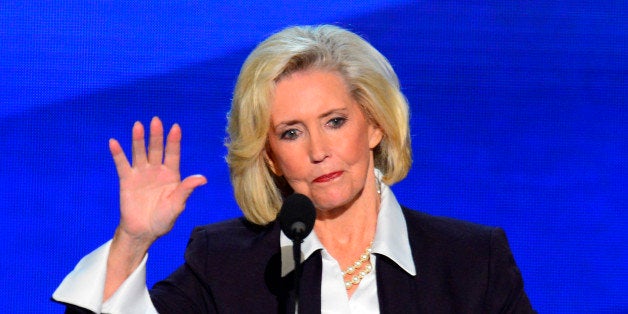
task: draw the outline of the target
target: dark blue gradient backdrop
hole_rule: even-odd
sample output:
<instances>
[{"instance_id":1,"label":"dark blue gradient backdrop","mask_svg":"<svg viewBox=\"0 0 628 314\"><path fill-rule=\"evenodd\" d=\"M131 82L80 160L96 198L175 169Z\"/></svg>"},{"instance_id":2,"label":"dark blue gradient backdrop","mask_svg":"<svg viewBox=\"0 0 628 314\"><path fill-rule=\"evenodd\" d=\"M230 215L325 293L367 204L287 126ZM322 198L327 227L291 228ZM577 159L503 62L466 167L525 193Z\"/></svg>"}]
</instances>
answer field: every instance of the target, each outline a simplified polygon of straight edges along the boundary
<instances>
[{"instance_id":1,"label":"dark blue gradient backdrop","mask_svg":"<svg viewBox=\"0 0 628 314\"><path fill-rule=\"evenodd\" d=\"M149 253L148 284L165 277L182 262L185 245L193 226L238 216L224 160L225 118L240 65L254 45L273 32L293 24L334 23L361 34L389 58L399 76L410 103L414 162L409 178L393 187L401 203L415 209L505 228L534 306L542 313L628 313L628 220L627 216L628 104L628 3L620 1L583 1L543 2L517 1L362 1L359 5L325 0L296 4L268 1L178 2L83 1L7 1L0 4L0 200L1 210L0 308L9 313L62 312L63 308L49 300L53 291L80 258L110 238L119 220L117 175L108 150L108 138L118 138L128 151L133 121L149 122L152 116L160 116L168 127L177 121L183 128L182 175L203 173L210 181L194 193L171 234L157 241Z\"/></svg>"}]
</instances>

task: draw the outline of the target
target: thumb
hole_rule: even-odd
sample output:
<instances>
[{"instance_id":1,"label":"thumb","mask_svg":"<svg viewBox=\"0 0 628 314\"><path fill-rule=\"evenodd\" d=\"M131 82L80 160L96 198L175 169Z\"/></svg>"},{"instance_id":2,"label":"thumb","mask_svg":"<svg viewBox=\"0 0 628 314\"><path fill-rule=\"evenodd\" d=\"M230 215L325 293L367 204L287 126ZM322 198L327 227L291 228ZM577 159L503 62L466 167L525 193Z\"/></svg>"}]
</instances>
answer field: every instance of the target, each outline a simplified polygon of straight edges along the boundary
<instances>
[{"instance_id":1,"label":"thumb","mask_svg":"<svg viewBox=\"0 0 628 314\"><path fill-rule=\"evenodd\" d=\"M185 178L179 185L174 192L176 198L180 199L182 203L185 203L188 198L193 191L198 187L203 185L207 183L207 179L202 175L192 175Z\"/></svg>"}]
</instances>

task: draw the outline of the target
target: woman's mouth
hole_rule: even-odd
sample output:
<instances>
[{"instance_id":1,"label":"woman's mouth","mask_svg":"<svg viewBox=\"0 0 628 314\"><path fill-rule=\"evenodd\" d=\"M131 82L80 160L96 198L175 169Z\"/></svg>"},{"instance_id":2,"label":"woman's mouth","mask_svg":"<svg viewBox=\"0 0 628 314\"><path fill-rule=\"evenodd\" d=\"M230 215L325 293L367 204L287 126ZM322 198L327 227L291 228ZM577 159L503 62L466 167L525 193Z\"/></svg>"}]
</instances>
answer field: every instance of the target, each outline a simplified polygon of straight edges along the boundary
<instances>
[{"instance_id":1,"label":"woman's mouth","mask_svg":"<svg viewBox=\"0 0 628 314\"><path fill-rule=\"evenodd\" d=\"M322 183L330 181L342 175L342 171L336 171L338 172L334 172L323 175L318 177L313 180L313 182L318 183Z\"/></svg>"}]
</instances>

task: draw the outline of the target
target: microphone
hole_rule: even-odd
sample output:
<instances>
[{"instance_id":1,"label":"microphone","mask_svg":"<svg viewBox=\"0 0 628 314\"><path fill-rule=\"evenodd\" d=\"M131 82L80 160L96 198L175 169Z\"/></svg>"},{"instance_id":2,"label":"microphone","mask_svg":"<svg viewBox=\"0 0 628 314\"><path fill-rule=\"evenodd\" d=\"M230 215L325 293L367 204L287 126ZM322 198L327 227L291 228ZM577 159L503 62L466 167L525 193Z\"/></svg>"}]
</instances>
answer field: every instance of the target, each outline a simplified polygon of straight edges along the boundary
<instances>
[{"instance_id":1,"label":"microphone","mask_svg":"<svg viewBox=\"0 0 628 314\"><path fill-rule=\"evenodd\" d=\"M316 217L316 213L312 201L307 196L296 193L287 197L284 202L279 213L278 217L280 224L282 230L286 236L292 240L301 242L310 233L313 228L314 222Z\"/></svg>"},{"instance_id":2,"label":"microphone","mask_svg":"<svg viewBox=\"0 0 628 314\"><path fill-rule=\"evenodd\" d=\"M286 236L292 240L293 244L294 271L295 303L295 313L298 313L299 289L299 284L301 272L301 244L306 236L307 237L313 228L316 216L316 212L312 202L307 196L296 193L287 197L284 202L278 215L278 219L282 230Z\"/></svg>"}]
</instances>

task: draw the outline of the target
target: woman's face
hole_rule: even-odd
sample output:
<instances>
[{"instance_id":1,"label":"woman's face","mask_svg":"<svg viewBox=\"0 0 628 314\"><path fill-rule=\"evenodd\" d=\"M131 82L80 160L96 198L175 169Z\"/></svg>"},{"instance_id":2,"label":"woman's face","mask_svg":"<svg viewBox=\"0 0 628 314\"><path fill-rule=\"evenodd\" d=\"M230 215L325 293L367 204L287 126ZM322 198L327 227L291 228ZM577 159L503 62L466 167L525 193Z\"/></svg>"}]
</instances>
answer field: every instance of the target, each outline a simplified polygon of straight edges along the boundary
<instances>
[{"instance_id":1,"label":"woman's face","mask_svg":"<svg viewBox=\"0 0 628 314\"><path fill-rule=\"evenodd\" d=\"M347 207L362 197L367 180L375 181L373 170L373 150L383 137L381 131L367 120L359 105L351 96L344 80L338 73L320 70L307 70L294 73L282 79L277 83L271 107L271 127L269 133L269 164L276 175L283 176L294 190L311 198L316 208L323 211Z\"/></svg>"}]
</instances>

